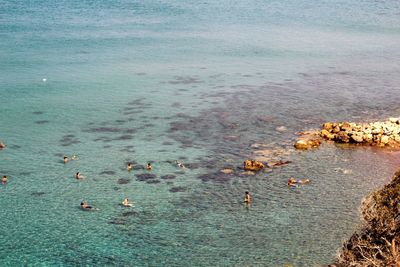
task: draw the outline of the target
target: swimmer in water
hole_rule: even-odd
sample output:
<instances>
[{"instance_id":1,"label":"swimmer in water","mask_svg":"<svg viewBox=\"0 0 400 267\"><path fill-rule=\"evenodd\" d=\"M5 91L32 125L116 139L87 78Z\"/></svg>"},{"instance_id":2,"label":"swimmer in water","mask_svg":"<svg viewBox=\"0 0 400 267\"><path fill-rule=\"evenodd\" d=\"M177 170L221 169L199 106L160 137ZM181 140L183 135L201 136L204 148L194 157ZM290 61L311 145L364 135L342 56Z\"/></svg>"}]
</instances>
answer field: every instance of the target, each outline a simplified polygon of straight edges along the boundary
<instances>
[{"instance_id":1,"label":"swimmer in water","mask_svg":"<svg viewBox=\"0 0 400 267\"><path fill-rule=\"evenodd\" d=\"M85 202L81 202L80 207L84 210L92 210L93 208L93 207L89 205Z\"/></svg>"},{"instance_id":2,"label":"swimmer in water","mask_svg":"<svg viewBox=\"0 0 400 267\"><path fill-rule=\"evenodd\" d=\"M66 156L64 156L63 159L64 164L66 164L68 161L68 157Z\"/></svg>"},{"instance_id":3,"label":"swimmer in water","mask_svg":"<svg viewBox=\"0 0 400 267\"><path fill-rule=\"evenodd\" d=\"M251 198L249 192L250 191L246 191L245 194L244 203L245 201L246 205L249 205L251 201Z\"/></svg>"},{"instance_id":4,"label":"swimmer in water","mask_svg":"<svg viewBox=\"0 0 400 267\"><path fill-rule=\"evenodd\" d=\"M287 185L290 186L295 186L297 182L296 179L295 179L292 177L290 177L287 182Z\"/></svg>"},{"instance_id":5,"label":"swimmer in water","mask_svg":"<svg viewBox=\"0 0 400 267\"><path fill-rule=\"evenodd\" d=\"M81 172L77 172L75 176L76 179L83 179L84 177L79 173Z\"/></svg>"},{"instance_id":6,"label":"swimmer in water","mask_svg":"<svg viewBox=\"0 0 400 267\"><path fill-rule=\"evenodd\" d=\"M5 174L2 178L2 184L6 184L8 180L7 176Z\"/></svg>"},{"instance_id":7,"label":"swimmer in water","mask_svg":"<svg viewBox=\"0 0 400 267\"><path fill-rule=\"evenodd\" d=\"M305 179L297 180L293 177L290 177L288 180L287 185L290 186L298 186L300 184L307 184L311 181L309 179Z\"/></svg>"},{"instance_id":8,"label":"swimmer in water","mask_svg":"<svg viewBox=\"0 0 400 267\"><path fill-rule=\"evenodd\" d=\"M6 145L2 142L0 142L0 149L2 149L6 147Z\"/></svg>"},{"instance_id":9,"label":"swimmer in water","mask_svg":"<svg viewBox=\"0 0 400 267\"><path fill-rule=\"evenodd\" d=\"M131 163L129 162L127 165L127 170L130 171L134 168L133 167Z\"/></svg>"},{"instance_id":10,"label":"swimmer in water","mask_svg":"<svg viewBox=\"0 0 400 267\"><path fill-rule=\"evenodd\" d=\"M122 203L123 206L128 207L132 207L132 206L131 202L130 204L128 198L125 198Z\"/></svg>"},{"instance_id":11,"label":"swimmer in water","mask_svg":"<svg viewBox=\"0 0 400 267\"><path fill-rule=\"evenodd\" d=\"M185 168L184 164L176 160L175 163L176 163L178 167L183 168Z\"/></svg>"},{"instance_id":12,"label":"swimmer in water","mask_svg":"<svg viewBox=\"0 0 400 267\"><path fill-rule=\"evenodd\" d=\"M152 166L151 163L148 163L146 167L147 170L152 170Z\"/></svg>"}]
</instances>

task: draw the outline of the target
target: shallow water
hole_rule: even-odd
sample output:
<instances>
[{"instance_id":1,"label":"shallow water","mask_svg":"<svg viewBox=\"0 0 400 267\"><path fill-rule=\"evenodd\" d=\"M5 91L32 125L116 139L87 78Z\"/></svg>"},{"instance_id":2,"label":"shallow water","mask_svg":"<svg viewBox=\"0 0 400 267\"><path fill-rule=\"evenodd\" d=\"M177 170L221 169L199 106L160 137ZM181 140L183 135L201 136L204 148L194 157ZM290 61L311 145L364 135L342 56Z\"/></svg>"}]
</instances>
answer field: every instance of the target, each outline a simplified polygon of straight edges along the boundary
<instances>
[{"instance_id":1,"label":"shallow water","mask_svg":"<svg viewBox=\"0 0 400 267\"><path fill-rule=\"evenodd\" d=\"M303 153L291 148L297 132L318 127L326 120L377 120L399 115L400 54L399 5L397 1L328 1L272 1L247 4L235 1L194 4L186 2L71 1L55 3L43 0L27 3L0 0L0 100L0 137L8 146L0 152L0 174L9 176L9 184L0 187L1 250L0 261L2 266L65 266L88 265L143 266L284 266L319 266L333 261L336 251L360 223L358 210L362 197L387 181L400 164L400 152L366 147L342 147L327 143L316 150ZM273 154L269 160L291 160L290 164L251 176L238 171L244 159L255 157L258 150ZM310 184L297 188L287 188L286 181L291 177L312 179ZM100 210L86 213L78 208L83 199ZM248 209L242 204L245 190L251 191L253 202ZM126 196L136 203L134 208L123 208L118 205ZM64 165L61 156L77 154L79 159ZM182 170L172 163L176 160L184 162L188 168ZM235 174L221 174L220 169L232 167ZM73 177L78 170L87 178L78 181ZM126 172L126 162L134 162L134 171ZM142 168L151 161L154 169L150 173ZM281 133L275 129L284 125L287 130Z\"/></svg>"}]
</instances>

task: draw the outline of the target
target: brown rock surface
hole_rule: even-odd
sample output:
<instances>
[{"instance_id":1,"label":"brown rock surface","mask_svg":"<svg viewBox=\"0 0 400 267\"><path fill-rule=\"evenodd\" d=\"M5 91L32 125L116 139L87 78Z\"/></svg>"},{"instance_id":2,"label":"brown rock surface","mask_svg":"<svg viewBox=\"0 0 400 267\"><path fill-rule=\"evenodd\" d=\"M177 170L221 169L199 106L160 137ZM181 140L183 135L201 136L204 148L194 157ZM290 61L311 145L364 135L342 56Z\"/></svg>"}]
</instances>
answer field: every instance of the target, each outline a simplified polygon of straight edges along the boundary
<instances>
[{"instance_id":1,"label":"brown rock surface","mask_svg":"<svg viewBox=\"0 0 400 267\"><path fill-rule=\"evenodd\" d=\"M244 170L249 171L258 171L264 168L265 167L263 163L253 160L245 160L244 163Z\"/></svg>"}]
</instances>

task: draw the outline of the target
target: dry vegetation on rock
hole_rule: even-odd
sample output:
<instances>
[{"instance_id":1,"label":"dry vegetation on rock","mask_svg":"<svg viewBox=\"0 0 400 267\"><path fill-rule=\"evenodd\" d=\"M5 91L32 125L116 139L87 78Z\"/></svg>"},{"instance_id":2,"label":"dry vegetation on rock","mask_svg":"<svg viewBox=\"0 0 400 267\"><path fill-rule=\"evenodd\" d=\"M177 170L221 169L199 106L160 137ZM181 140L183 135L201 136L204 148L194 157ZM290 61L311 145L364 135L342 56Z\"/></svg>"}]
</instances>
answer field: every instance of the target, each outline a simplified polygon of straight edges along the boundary
<instances>
[{"instance_id":1,"label":"dry vegetation on rock","mask_svg":"<svg viewBox=\"0 0 400 267\"><path fill-rule=\"evenodd\" d=\"M365 223L362 229L358 232L353 234L351 238L344 243L342 251L338 257L338 265L343 267L373 266L391 266L400 267L400 170L395 175L390 183L379 190L368 195L362 204L361 211Z\"/></svg>"}]
</instances>

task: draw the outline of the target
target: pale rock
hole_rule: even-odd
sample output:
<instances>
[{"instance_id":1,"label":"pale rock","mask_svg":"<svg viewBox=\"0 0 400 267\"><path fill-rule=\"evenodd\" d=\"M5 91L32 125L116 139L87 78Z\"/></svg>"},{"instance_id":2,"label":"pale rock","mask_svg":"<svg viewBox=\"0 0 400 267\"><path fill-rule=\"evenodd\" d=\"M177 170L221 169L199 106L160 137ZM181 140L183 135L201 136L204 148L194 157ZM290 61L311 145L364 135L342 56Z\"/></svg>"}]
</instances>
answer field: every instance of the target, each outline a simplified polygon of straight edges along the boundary
<instances>
[{"instance_id":1,"label":"pale rock","mask_svg":"<svg viewBox=\"0 0 400 267\"><path fill-rule=\"evenodd\" d=\"M385 133L384 132L382 128L373 128L371 132L371 133L375 135L381 134Z\"/></svg>"},{"instance_id":2,"label":"pale rock","mask_svg":"<svg viewBox=\"0 0 400 267\"><path fill-rule=\"evenodd\" d=\"M330 133L328 130L324 129L320 131L322 132L320 133L321 137L331 140L335 138L335 134Z\"/></svg>"},{"instance_id":3,"label":"pale rock","mask_svg":"<svg viewBox=\"0 0 400 267\"><path fill-rule=\"evenodd\" d=\"M232 174L234 171L232 169L226 168L227 169L222 169L221 172L225 174Z\"/></svg>"},{"instance_id":4,"label":"pale rock","mask_svg":"<svg viewBox=\"0 0 400 267\"><path fill-rule=\"evenodd\" d=\"M287 127L283 126L280 126L276 128L276 131L281 132L286 132L287 131Z\"/></svg>"},{"instance_id":5,"label":"pale rock","mask_svg":"<svg viewBox=\"0 0 400 267\"><path fill-rule=\"evenodd\" d=\"M365 128L363 131L363 133L367 135L372 133L371 129L369 128Z\"/></svg>"},{"instance_id":6,"label":"pale rock","mask_svg":"<svg viewBox=\"0 0 400 267\"><path fill-rule=\"evenodd\" d=\"M370 134L365 134L364 133L363 138L365 142L370 143L373 141L373 135L369 133Z\"/></svg>"},{"instance_id":7,"label":"pale rock","mask_svg":"<svg viewBox=\"0 0 400 267\"><path fill-rule=\"evenodd\" d=\"M364 142L363 141L363 134L360 132L352 132L351 137L352 140L358 143Z\"/></svg>"},{"instance_id":8,"label":"pale rock","mask_svg":"<svg viewBox=\"0 0 400 267\"><path fill-rule=\"evenodd\" d=\"M389 143L389 137L385 135L382 135L380 142L380 143L385 145Z\"/></svg>"},{"instance_id":9,"label":"pale rock","mask_svg":"<svg viewBox=\"0 0 400 267\"><path fill-rule=\"evenodd\" d=\"M309 149L314 147L318 147L320 145L320 141L316 139L310 140L302 139L300 139L296 141L295 145L294 145L296 149Z\"/></svg>"},{"instance_id":10,"label":"pale rock","mask_svg":"<svg viewBox=\"0 0 400 267\"><path fill-rule=\"evenodd\" d=\"M323 129L329 131L327 132L331 132L333 130L334 126L331 122L327 122L323 124Z\"/></svg>"},{"instance_id":11,"label":"pale rock","mask_svg":"<svg viewBox=\"0 0 400 267\"><path fill-rule=\"evenodd\" d=\"M333 129L332 131L333 133L337 133L340 132L340 128L337 124Z\"/></svg>"}]
</instances>

